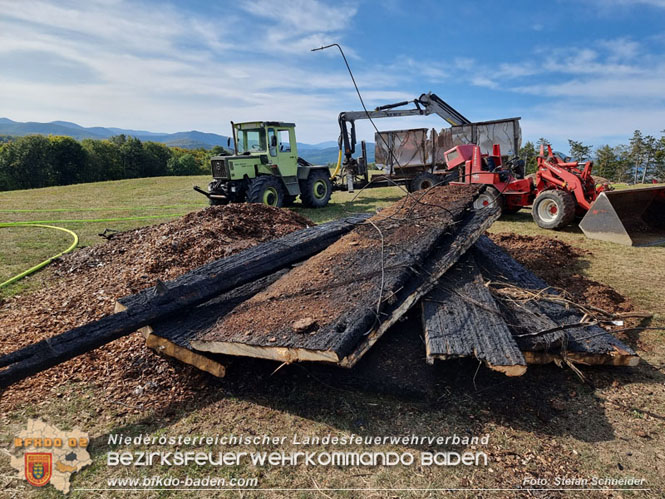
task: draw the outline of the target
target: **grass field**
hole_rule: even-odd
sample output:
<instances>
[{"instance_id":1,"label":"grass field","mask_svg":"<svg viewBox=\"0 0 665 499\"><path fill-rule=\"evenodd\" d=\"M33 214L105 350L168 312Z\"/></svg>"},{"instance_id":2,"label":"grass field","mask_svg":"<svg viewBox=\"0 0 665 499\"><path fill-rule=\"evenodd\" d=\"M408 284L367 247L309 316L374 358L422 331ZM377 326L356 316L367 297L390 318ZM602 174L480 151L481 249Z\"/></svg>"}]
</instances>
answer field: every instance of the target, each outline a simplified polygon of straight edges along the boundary
<instances>
[{"instance_id":1,"label":"grass field","mask_svg":"<svg viewBox=\"0 0 665 499\"><path fill-rule=\"evenodd\" d=\"M111 448L105 440L106 433L207 435L220 433L281 434L297 431L302 434L353 433L364 435L407 434L433 435L470 432L491 435L491 460L489 468L353 468L282 468L226 467L221 470L194 466L166 470L169 475L259 476L261 488L297 487L312 489L295 494L299 497L360 497L361 492L316 491L321 488L496 488L519 485L518 477L559 471L571 477L644 477L649 482L647 496L660 497L665 485L665 338L663 330L647 330L635 335L633 344L644 361L635 369L583 368L589 382L581 383L571 371L551 366L535 367L519 380L499 377L471 362L450 362L441 368L441 398L434 402L359 391L342 391L317 382L293 365L273 375L255 376L238 365L228 380L206 384L197 400L157 412L136 411L97 403L98 385L73 383L36 407L26 407L2 416L1 449L29 416L44 418L63 428L79 426L91 432L93 464L72 478L74 488L103 484L108 476L125 476L127 468L108 469L103 457ZM82 247L104 242L97 234L107 228L122 230L168 220L207 205L205 199L190 188L193 184L206 185L207 177L163 177L0 193L0 221L49 221L78 232ZM639 310L655 313L649 327L665 327L665 247L635 248L588 240L574 227L556 233L538 229L527 210L497 221L490 231L554 237L590 252L576 271L611 286L631 299ZM0 282L61 250L69 244L66 234L34 228L0 229ZM348 212L372 211L401 197L399 188L380 188L357 194L335 193L330 207L321 210L293 209L317 222L336 218ZM5 457L0 454L0 495L21 497L28 487L12 478ZM5 296L27 293L50 278L48 269L4 290ZM375 497L431 497L435 492L377 490ZM554 415L545 417L534 400L556 401ZM149 468L130 468L131 476L149 477L165 470ZM409 451L415 447L395 444L380 450ZM150 217L123 221L81 222L81 220ZM99 496L126 496L126 492L94 492ZM39 495L56 497L52 487L46 487ZM287 497L292 493L272 491L265 495ZM605 497L612 494L598 491L587 495ZM72 497L88 497L88 492L73 492ZM474 498L479 492L468 491L461 495ZM159 496L175 496L174 492L160 491Z\"/></svg>"}]
</instances>

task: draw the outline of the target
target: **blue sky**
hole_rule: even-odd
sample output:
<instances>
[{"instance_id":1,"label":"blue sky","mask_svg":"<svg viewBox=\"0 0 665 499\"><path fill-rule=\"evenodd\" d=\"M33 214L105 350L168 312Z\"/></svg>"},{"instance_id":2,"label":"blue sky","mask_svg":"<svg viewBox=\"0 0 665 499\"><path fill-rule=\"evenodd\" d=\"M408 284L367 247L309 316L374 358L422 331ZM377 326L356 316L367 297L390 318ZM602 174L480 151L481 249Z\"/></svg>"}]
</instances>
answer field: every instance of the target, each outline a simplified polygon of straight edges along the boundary
<instances>
[{"instance_id":1,"label":"blue sky","mask_svg":"<svg viewBox=\"0 0 665 499\"><path fill-rule=\"evenodd\" d=\"M657 135L665 128L665 0L491 1L356 1L281 0L159 2L110 0L83 0L34 1L0 0L0 115L19 121L68 120L87 126L110 126L168 132L196 129L228 135L230 120L279 120L296 122L299 141L313 143L338 139L337 113L361 108L338 52L310 52L311 48L336 41L343 46L367 104L373 106L412 98L431 90L475 122L521 115L524 140L546 137L556 146L567 150L568 137L593 145L626 143L635 128ZM446 126L438 117L376 121L381 129ZM373 141L372 131L367 123L359 126L363 137Z\"/></svg>"}]
</instances>

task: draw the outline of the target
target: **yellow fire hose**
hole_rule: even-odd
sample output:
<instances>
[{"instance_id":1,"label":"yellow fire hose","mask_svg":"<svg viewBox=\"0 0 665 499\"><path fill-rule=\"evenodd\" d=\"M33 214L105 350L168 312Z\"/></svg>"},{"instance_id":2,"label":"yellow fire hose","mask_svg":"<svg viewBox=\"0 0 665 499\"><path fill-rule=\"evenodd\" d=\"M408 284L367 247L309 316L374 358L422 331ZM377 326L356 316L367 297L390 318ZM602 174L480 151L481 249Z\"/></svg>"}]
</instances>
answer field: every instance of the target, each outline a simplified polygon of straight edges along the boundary
<instances>
[{"instance_id":1,"label":"yellow fire hose","mask_svg":"<svg viewBox=\"0 0 665 499\"><path fill-rule=\"evenodd\" d=\"M4 282L0 283L0 288L7 286L41 269L49 264L54 260L65 254L70 252L78 245L79 239L76 233L68 229L50 225L32 223L18 222L14 222L12 223L0 223L0 228L9 227L36 227L53 229L65 232L69 234L73 237L73 242L67 249L51 257L17 275Z\"/></svg>"},{"instance_id":2,"label":"yellow fire hose","mask_svg":"<svg viewBox=\"0 0 665 499\"><path fill-rule=\"evenodd\" d=\"M73 250L78 245L79 239L77 234L71 230L61 227L50 225L50 223L93 223L119 221L146 220L147 219L166 218L181 214L167 214L165 215L155 215L131 217L112 218L102 219L83 219L61 220L30 221L26 222L4 222L0 223L0 228L23 227L36 227L53 229L62 231L70 234L73 238L73 242L68 248L61 252L26 270L4 282L0 283L0 288L7 286L43 268L48 265L56 259ZM18 210L10 210L13 211L20 211Z\"/></svg>"},{"instance_id":3,"label":"yellow fire hose","mask_svg":"<svg viewBox=\"0 0 665 499\"><path fill-rule=\"evenodd\" d=\"M339 150L337 165L333 173L330 178L333 179L337 176L341 167L342 153L342 149Z\"/></svg>"}]
</instances>

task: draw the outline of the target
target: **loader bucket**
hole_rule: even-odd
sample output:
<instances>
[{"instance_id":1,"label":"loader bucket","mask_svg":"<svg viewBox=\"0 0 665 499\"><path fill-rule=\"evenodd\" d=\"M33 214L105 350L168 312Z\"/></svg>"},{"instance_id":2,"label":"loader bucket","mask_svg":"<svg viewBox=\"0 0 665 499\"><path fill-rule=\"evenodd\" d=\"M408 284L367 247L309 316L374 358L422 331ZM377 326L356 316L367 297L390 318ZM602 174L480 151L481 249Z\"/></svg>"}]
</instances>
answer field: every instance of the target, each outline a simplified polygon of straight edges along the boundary
<instances>
[{"instance_id":1,"label":"loader bucket","mask_svg":"<svg viewBox=\"0 0 665 499\"><path fill-rule=\"evenodd\" d=\"M580 227L586 236L590 238L632 246L646 246L665 243L665 186L602 192L598 197L580 223Z\"/></svg>"}]
</instances>

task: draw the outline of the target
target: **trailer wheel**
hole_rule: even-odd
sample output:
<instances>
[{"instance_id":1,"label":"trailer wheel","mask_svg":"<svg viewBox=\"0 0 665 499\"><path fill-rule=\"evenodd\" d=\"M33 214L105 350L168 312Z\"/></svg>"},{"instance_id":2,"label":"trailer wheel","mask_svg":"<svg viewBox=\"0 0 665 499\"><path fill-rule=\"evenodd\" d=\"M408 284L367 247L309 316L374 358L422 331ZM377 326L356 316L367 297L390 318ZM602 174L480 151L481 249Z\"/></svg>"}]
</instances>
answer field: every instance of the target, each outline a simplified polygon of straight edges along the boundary
<instances>
[{"instance_id":1,"label":"trailer wheel","mask_svg":"<svg viewBox=\"0 0 665 499\"><path fill-rule=\"evenodd\" d=\"M251 203L262 203L269 206L278 207L283 206L285 195L286 195L281 180L271 175L262 175L251 180L247 194L247 201Z\"/></svg>"},{"instance_id":2,"label":"trailer wheel","mask_svg":"<svg viewBox=\"0 0 665 499\"><path fill-rule=\"evenodd\" d=\"M547 190L539 194L533 204L532 209L532 217L538 226L545 229L558 230L563 228L570 224L575 218L576 204L572 194L568 192L559 190Z\"/></svg>"},{"instance_id":3,"label":"trailer wheel","mask_svg":"<svg viewBox=\"0 0 665 499\"><path fill-rule=\"evenodd\" d=\"M301 182L301 198L303 205L307 207L318 208L326 206L330 199L332 192L332 184L329 177L330 175L327 168L325 169L315 169L311 170L307 179Z\"/></svg>"},{"instance_id":4,"label":"trailer wheel","mask_svg":"<svg viewBox=\"0 0 665 499\"><path fill-rule=\"evenodd\" d=\"M484 208L490 206L498 205L501 210L505 209L504 208L504 200L500 192L496 188L492 186L488 186L482 193L480 193L473 203L473 209L479 210Z\"/></svg>"},{"instance_id":5,"label":"trailer wheel","mask_svg":"<svg viewBox=\"0 0 665 499\"><path fill-rule=\"evenodd\" d=\"M409 182L408 187L409 192L415 192L421 190L425 190L430 188L436 185L443 185L447 184L444 177L440 177L431 173L427 172L423 172L418 175Z\"/></svg>"}]
</instances>

